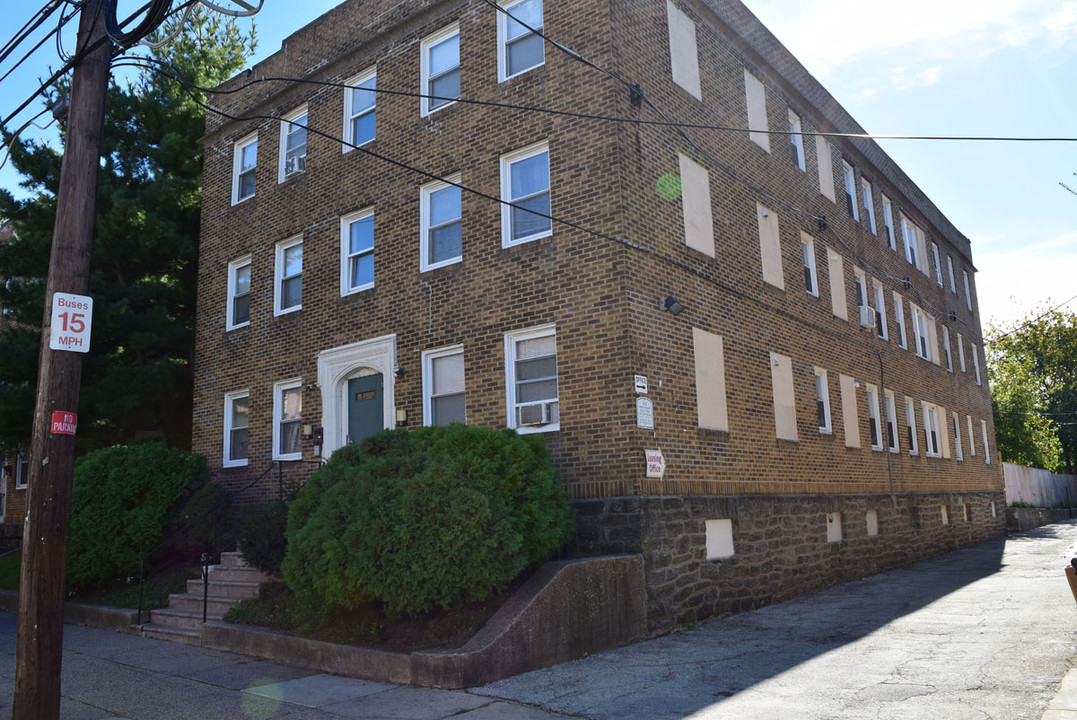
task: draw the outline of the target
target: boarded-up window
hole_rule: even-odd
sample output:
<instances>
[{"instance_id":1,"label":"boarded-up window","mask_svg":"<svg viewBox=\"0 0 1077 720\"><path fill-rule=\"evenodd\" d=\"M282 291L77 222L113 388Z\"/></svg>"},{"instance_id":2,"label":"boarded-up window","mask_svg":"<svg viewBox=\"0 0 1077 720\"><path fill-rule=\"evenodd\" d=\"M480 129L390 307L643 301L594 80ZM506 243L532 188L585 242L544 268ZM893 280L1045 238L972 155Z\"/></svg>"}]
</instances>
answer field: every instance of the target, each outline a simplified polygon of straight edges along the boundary
<instances>
[{"instance_id":1,"label":"boarded-up window","mask_svg":"<svg viewBox=\"0 0 1077 720\"><path fill-rule=\"evenodd\" d=\"M765 88L761 81L746 69L744 69L748 123L749 130L765 132L750 132L749 136L751 140L768 152L770 152L769 134L765 133L768 129L766 107Z\"/></svg>"},{"instance_id":2,"label":"boarded-up window","mask_svg":"<svg viewBox=\"0 0 1077 720\"><path fill-rule=\"evenodd\" d=\"M842 412L846 447L855 448L861 447L860 431L858 423L858 415L855 382L851 376L839 375L842 405Z\"/></svg>"},{"instance_id":3,"label":"boarded-up window","mask_svg":"<svg viewBox=\"0 0 1077 720\"><path fill-rule=\"evenodd\" d=\"M784 286L778 218L775 212L757 203L757 214L761 254L762 272L764 281L783 290Z\"/></svg>"},{"instance_id":4,"label":"boarded-up window","mask_svg":"<svg viewBox=\"0 0 1077 720\"><path fill-rule=\"evenodd\" d=\"M728 416L724 370L724 350L722 337L694 327L693 336L698 422L700 428L723 431L728 431Z\"/></svg>"},{"instance_id":5,"label":"boarded-up window","mask_svg":"<svg viewBox=\"0 0 1077 720\"><path fill-rule=\"evenodd\" d=\"M778 439L798 441L795 407L795 396L793 382L791 358L774 353L770 354L773 391L773 399L775 416L776 434Z\"/></svg>"},{"instance_id":6,"label":"boarded-up window","mask_svg":"<svg viewBox=\"0 0 1077 720\"><path fill-rule=\"evenodd\" d=\"M843 262L843 258L828 247L827 252L833 315L843 320L848 320L848 315Z\"/></svg>"},{"instance_id":7,"label":"boarded-up window","mask_svg":"<svg viewBox=\"0 0 1077 720\"><path fill-rule=\"evenodd\" d=\"M709 180L709 173L705 168L684 155L679 155L679 165L682 189L682 203L686 245L711 257L715 257L713 224Z\"/></svg>"},{"instance_id":8,"label":"boarded-up window","mask_svg":"<svg viewBox=\"0 0 1077 720\"><path fill-rule=\"evenodd\" d=\"M820 190L821 194L833 202L835 202L835 193L831 152L829 141L825 137L816 135L816 144L819 181Z\"/></svg>"},{"instance_id":9,"label":"boarded-up window","mask_svg":"<svg viewBox=\"0 0 1077 720\"><path fill-rule=\"evenodd\" d=\"M667 9L672 75L673 81L687 91L698 100L702 100L700 83L695 24L688 16L667 0Z\"/></svg>"}]
</instances>

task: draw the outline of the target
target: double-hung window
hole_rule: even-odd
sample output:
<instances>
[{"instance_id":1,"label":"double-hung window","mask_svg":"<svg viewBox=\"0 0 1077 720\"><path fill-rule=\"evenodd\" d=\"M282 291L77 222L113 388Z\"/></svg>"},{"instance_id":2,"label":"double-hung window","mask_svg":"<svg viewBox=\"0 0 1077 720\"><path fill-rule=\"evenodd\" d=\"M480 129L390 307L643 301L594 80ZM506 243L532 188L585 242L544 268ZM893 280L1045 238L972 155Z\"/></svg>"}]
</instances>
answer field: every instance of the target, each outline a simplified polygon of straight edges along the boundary
<instances>
[{"instance_id":1,"label":"double-hung window","mask_svg":"<svg viewBox=\"0 0 1077 720\"><path fill-rule=\"evenodd\" d=\"M304 106L284 116L281 122L280 152L278 182L283 182L287 179L304 172L307 152L307 122L308 114L307 107Z\"/></svg>"},{"instance_id":2,"label":"double-hung window","mask_svg":"<svg viewBox=\"0 0 1077 720\"><path fill-rule=\"evenodd\" d=\"M374 212L371 208L341 217L341 295L344 296L372 288L375 282L374 233Z\"/></svg>"},{"instance_id":3,"label":"double-hung window","mask_svg":"<svg viewBox=\"0 0 1077 720\"><path fill-rule=\"evenodd\" d=\"M502 246L507 247L550 236L552 231L550 187L549 152L547 143L544 142L501 157L501 197L507 204L502 203Z\"/></svg>"},{"instance_id":4,"label":"double-hung window","mask_svg":"<svg viewBox=\"0 0 1077 720\"><path fill-rule=\"evenodd\" d=\"M897 426L896 403L895 396L892 391L884 390L885 412L886 436L888 449L892 453L898 453L900 450Z\"/></svg>"},{"instance_id":5,"label":"double-hung window","mask_svg":"<svg viewBox=\"0 0 1077 720\"><path fill-rule=\"evenodd\" d=\"M789 110L789 126L791 145L792 158L795 166L802 171L806 172L806 165L804 148L802 130L802 122L799 116L791 110Z\"/></svg>"},{"instance_id":6,"label":"double-hung window","mask_svg":"<svg viewBox=\"0 0 1077 720\"><path fill-rule=\"evenodd\" d=\"M424 116L454 103L460 97L460 53L459 26L455 24L424 39L421 44L421 72L422 84L421 115Z\"/></svg>"},{"instance_id":7,"label":"double-hung window","mask_svg":"<svg viewBox=\"0 0 1077 720\"><path fill-rule=\"evenodd\" d=\"M915 268L919 269L920 265L917 248L917 240L913 224L902 214L900 220L901 229L905 252L906 259Z\"/></svg>"},{"instance_id":8,"label":"double-hung window","mask_svg":"<svg viewBox=\"0 0 1077 720\"><path fill-rule=\"evenodd\" d=\"M891 250L896 250L896 242L893 215L893 210L891 201L884 194L882 197L882 207L884 227L888 244Z\"/></svg>"},{"instance_id":9,"label":"double-hung window","mask_svg":"<svg viewBox=\"0 0 1077 720\"><path fill-rule=\"evenodd\" d=\"M522 433L555 431L559 428L558 376L556 330L554 324L541 327L505 334L506 390L508 417L508 426Z\"/></svg>"},{"instance_id":10,"label":"double-hung window","mask_svg":"<svg viewBox=\"0 0 1077 720\"><path fill-rule=\"evenodd\" d=\"M843 160L843 169L845 193L847 210L850 216L855 221L859 222L859 213L855 181L855 174L851 165Z\"/></svg>"},{"instance_id":11,"label":"double-hung window","mask_svg":"<svg viewBox=\"0 0 1077 720\"><path fill-rule=\"evenodd\" d=\"M250 317L250 308L251 256L247 255L229 263L228 269L227 290L226 330L231 330L249 325Z\"/></svg>"},{"instance_id":12,"label":"double-hung window","mask_svg":"<svg viewBox=\"0 0 1077 720\"><path fill-rule=\"evenodd\" d=\"M543 32L543 0L511 0L501 5L504 12L498 12L498 42L499 52L498 59L499 81L503 81L544 64L544 40L532 31Z\"/></svg>"},{"instance_id":13,"label":"double-hung window","mask_svg":"<svg viewBox=\"0 0 1077 720\"><path fill-rule=\"evenodd\" d=\"M884 340L888 340L888 334L884 292L882 284L878 281L873 279L876 327L877 336Z\"/></svg>"},{"instance_id":14,"label":"double-hung window","mask_svg":"<svg viewBox=\"0 0 1077 720\"><path fill-rule=\"evenodd\" d=\"M347 81L344 99L344 134L345 144L341 147L344 154L376 138L376 92L377 82L376 69L371 69Z\"/></svg>"},{"instance_id":15,"label":"double-hung window","mask_svg":"<svg viewBox=\"0 0 1077 720\"><path fill-rule=\"evenodd\" d=\"M967 371L964 348L964 340L962 334L958 333L957 336L958 350L959 366L962 373L968 372Z\"/></svg>"},{"instance_id":16,"label":"double-hung window","mask_svg":"<svg viewBox=\"0 0 1077 720\"><path fill-rule=\"evenodd\" d=\"M832 424L828 385L828 381L827 370L817 367L813 370L815 374L816 404L819 433L824 434L832 434Z\"/></svg>"},{"instance_id":17,"label":"double-hung window","mask_svg":"<svg viewBox=\"0 0 1077 720\"><path fill-rule=\"evenodd\" d=\"M877 387L869 384L867 388L869 431L872 449L878 451L883 449L882 429L879 392Z\"/></svg>"},{"instance_id":18,"label":"double-hung window","mask_svg":"<svg viewBox=\"0 0 1077 720\"><path fill-rule=\"evenodd\" d=\"M970 344L972 359L972 364L974 369L976 382L977 386L981 386L982 383L977 346L971 343Z\"/></svg>"},{"instance_id":19,"label":"double-hung window","mask_svg":"<svg viewBox=\"0 0 1077 720\"><path fill-rule=\"evenodd\" d=\"M974 436L973 423L972 416L966 415L970 454L971 458L976 456L976 448Z\"/></svg>"},{"instance_id":20,"label":"double-hung window","mask_svg":"<svg viewBox=\"0 0 1077 720\"><path fill-rule=\"evenodd\" d=\"M926 445L925 450L927 457L942 457L942 452L940 442L940 430L938 412L937 406L930 403L922 402Z\"/></svg>"},{"instance_id":21,"label":"double-hung window","mask_svg":"<svg viewBox=\"0 0 1077 720\"><path fill-rule=\"evenodd\" d=\"M805 286L807 293L816 297L820 296L817 279L817 271L814 240L811 236L801 232L802 250Z\"/></svg>"},{"instance_id":22,"label":"double-hung window","mask_svg":"<svg viewBox=\"0 0 1077 720\"><path fill-rule=\"evenodd\" d=\"M972 299L970 285L969 275L967 270L963 270L963 280L966 303L967 308L969 312L972 312Z\"/></svg>"},{"instance_id":23,"label":"double-hung window","mask_svg":"<svg viewBox=\"0 0 1077 720\"><path fill-rule=\"evenodd\" d=\"M464 359L463 345L422 352L423 368L424 424L430 426L441 426L456 422L466 422L465 403Z\"/></svg>"},{"instance_id":24,"label":"double-hung window","mask_svg":"<svg viewBox=\"0 0 1077 720\"><path fill-rule=\"evenodd\" d=\"M961 461L964 459L963 452L961 432L959 416L956 412L952 412L952 420L955 440L956 460Z\"/></svg>"},{"instance_id":25,"label":"double-hung window","mask_svg":"<svg viewBox=\"0 0 1077 720\"><path fill-rule=\"evenodd\" d=\"M448 178L449 182L436 182L425 185L421 188L421 270L425 271L462 261L461 188L451 183L460 183L461 175Z\"/></svg>"},{"instance_id":26,"label":"double-hung window","mask_svg":"<svg viewBox=\"0 0 1077 720\"><path fill-rule=\"evenodd\" d=\"M923 359L931 361L933 360L931 353L931 344L929 338L929 328L926 316L922 310L914 304L910 304L916 349L916 354Z\"/></svg>"},{"instance_id":27,"label":"double-hung window","mask_svg":"<svg viewBox=\"0 0 1077 720\"><path fill-rule=\"evenodd\" d=\"M951 255L947 255L947 268L950 291L954 294L957 292L953 264L953 259Z\"/></svg>"},{"instance_id":28,"label":"double-hung window","mask_svg":"<svg viewBox=\"0 0 1077 720\"><path fill-rule=\"evenodd\" d=\"M862 177L861 182L862 194L864 206L867 218L868 228L872 234L877 234L877 230L874 206L873 197L873 189L870 182Z\"/></svg>"},{"instance_id":29,"label":"double-hung window","mask_svg":"<svg viewBox=\"0 0 1077 720\"><path fill-rule=\"evenodd\" d=\"M953 369L952 353L950 345L950 336L948 327L942 324L942 334L943 350L946 362L947 370L952 373Z\"/></svg>"},{"instance_id":30,"label":"double-hung window","mask_svg":"<svg viewBox=\"0 0 1077 720\"><path fill-rule=\"evenodd\" d=\"M299 236L277 244L275 254L275 289L274 314L279 315L300 310L302 305L303 237Z\"/></svg>"},{"instance_id":31,"label":"double-hung window","mask_svg":"<svg viewBox=\"0 0 1077 720\"><path fill-rule=\"evenodd\" d=\"M274 390L273 460L301 460L302 382L299 378L293 380L275 383Z\"/></svg>"},{"instance_id":32,"label":"double-hung window","mask_svg":"<svg viewBox=\"0 0 1077 720\"><path fill-rule=\"evenodd\" d=\"M910 449L909 451L910 455L918 455L918 440L916 428L916 417L914 403L912 398L905 396L906 414L907 436Z\"/></svg>"},{"instance_id":33,"label":"double-hung window","mask_svg":"<svg viewBox=\"0 0 1077 720\"><path fill-rule=\"evenodd\" d=\"M224 402L224 440L223 467L235 467L246 466L248 462L249 416L249 392L245 390L226 394Z\"/></svg>"},{"instance_id":34,"label":"double-hung window","mask_svg":"<svg viewBox=\"0 0 1077 720\"><path fill-rule=\"evenodd\" d=\"M232 202L233 206L255 195L258 140L256 132L236 142L234 146L233 173Z\"/></svg>"},{"instance_id":35,"label":"double-hung window","mask_svg":"<svg viewBox=\"0 0 1077 720\"><path fill-rule=\"evenodd\" d=\"M894 297L895 319L899 331L898 336L898 343L900 348L907 349L907 338L905 320L904 301L901 295L895 292Z\"/></svg>"}]
</instances>

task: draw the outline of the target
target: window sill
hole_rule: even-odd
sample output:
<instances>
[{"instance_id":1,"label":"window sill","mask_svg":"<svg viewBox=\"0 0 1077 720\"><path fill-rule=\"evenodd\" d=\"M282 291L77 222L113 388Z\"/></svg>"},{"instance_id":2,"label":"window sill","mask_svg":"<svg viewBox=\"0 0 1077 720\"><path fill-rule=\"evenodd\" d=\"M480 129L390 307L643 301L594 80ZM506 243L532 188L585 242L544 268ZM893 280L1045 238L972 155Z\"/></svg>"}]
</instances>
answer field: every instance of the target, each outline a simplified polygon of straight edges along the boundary
<instances>
[{"instance_id":1,"label":"window sill","mask_svg":"<svg viewBox=\"0 0 1077 720\"><path fill-rule=\"evenodd\" d=\"M222 468L228 469L233 468L248 467L248 460L244 459L245 460L230 461L226 461L222 463Z\"/></svg>"},{"instance_id":2,"label":"window sill","mask_svg":"<svg viewBox=\"0 0 1077 720\"><path fill-rule=\"evenodd\" d=\"M302 460L302 453L295 453L297 454L279 455L274 455L272 459L274 461L297 461Z\"/></svg>"},{"instance_id":3,"label":"window sill","mask_svg":"<svg viewBox=\"0 0 1077 720\"><path fill-rule=\"evenodd\" d=\"M421 273L428 272L446 267L448 267L462 263L463 260L462 255L448 260L443 261L433 264L429 264L421 263L420 270Z\"/></svg>"},{"instance_id":4,"label":"window sill","mask_svg":"<svg viewBox=\"0 0 1077 720\"><path fill-rule=\"evenodd\" d=\"M274 316L279 317L291 314L302 310L302 304L297 306L281 310L274 310Z\"/></svg>"},{"instance_id":5,"label":"window sill","mask_svg":"<svg viewBox=\"0 0 1077 720\"><path fill-rule=\"evenodd\" d=\"M510 429L514 429L519 435L556 432L560 430L559 422L543 426L534 426L510 427Z\"/></svg>"},{"instance_id":6,"label":"window sill","mask_svg":"<svg viewBox=\"0 0 1077 720\"><path fill-rule=\"evenodd\" d=\"M551 237L553 236L553 230L548 231L512 241L507 241L503 235L502 240L502 249L507 249L531 243L535 241Z\"/></svg>"},{"instance_id":7,"label":"window sill","mask_svg":"<svg viewBox=\"0 0 1077 720\"><path fill-rule=\"evenodd\" d=\"M250 321L236 325L226 326L225 331L230 332L246 328L250 326Z\"/></svg>"},{"instance_id":8,"label":"window sill","mask_svg":"<svg viewBox=\"0 0 1077 720\"><path fill-rule=\"evenodd\" d=\"M377 139L376 136L359 143L353 143L349 140L346 140L342 145L342 154L346 154L355 150L363 147L373 142Z\"/></svg>"},{"instance_id":9,"label":"window sill","mask_svg":"<svg viewBox=\"0 0 1077 720\"><path fill-rule=\"evenodd\" d=\"M341 291L341 297L347 297L360 294L366 291L374 289L376 283L369 283L369 284L347 289Z\"/></svg>"}]
</instances>

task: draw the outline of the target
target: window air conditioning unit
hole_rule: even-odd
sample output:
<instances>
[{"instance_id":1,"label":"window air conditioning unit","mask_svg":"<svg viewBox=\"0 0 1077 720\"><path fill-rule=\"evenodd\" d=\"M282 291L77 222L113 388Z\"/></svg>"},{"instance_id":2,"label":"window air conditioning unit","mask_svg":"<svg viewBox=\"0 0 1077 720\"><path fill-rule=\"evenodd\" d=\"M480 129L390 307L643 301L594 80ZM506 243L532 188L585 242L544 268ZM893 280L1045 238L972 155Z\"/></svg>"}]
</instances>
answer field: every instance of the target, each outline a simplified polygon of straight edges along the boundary
<instances>
[{"instance_id":1,"label":"window air conditioning unit","mask_svg":"<svg viewBox=\"0 0 1077 720\"><path fill-rule=\"evenodd\" d=\"M552 423L552 411L553 401L547 401L518 407L517 412L518 426L522 427L531 426L540 426Z\"/></svg>"},{"instance_id":2,"label":"window air conditioning unit","mask_svg":"<svg viewBox=\"0 0 1077 720\"><path fill-rule=\"evenodd\" d=\"M305 156L296 157L287 159L285 163L285 175L290 175L301 172L305 172Z\"/></svg>"},{"instance_id":3,"label":"window air conditioning unit","mask_svg":"<svg viewBox=\"0 0 1077 720\"><path fill-rule=\"evenodd\" d=\"M876 315L874 309L869 306L865 305L859 307L859 321L861 326L865 328L874 329L875 325Z\"/></svg>"}]
</instances>

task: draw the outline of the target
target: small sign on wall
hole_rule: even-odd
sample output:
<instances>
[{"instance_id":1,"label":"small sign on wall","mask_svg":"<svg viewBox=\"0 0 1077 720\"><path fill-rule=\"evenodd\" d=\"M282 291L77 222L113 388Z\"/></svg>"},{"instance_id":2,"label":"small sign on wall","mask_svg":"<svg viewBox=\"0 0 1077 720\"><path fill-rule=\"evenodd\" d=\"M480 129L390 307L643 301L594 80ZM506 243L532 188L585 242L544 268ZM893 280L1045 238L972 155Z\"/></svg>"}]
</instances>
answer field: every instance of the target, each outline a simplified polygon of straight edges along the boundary
<instances>
[{"instance_id":1,"label":"small sign on wall","mask_svg":"<svg viewBox=\"0 0 1077 720\"><path fill-rule=\"evenodd\" d=\"M653 403L649 398L639 397L636 402L637 426L640 428L654 430L654 420Z\"/></svg>"},{"instance_id":2,"label":"small sign on wall","mask_svg":"<svg viewBox=\"0 0 1077 720\"><path fill-rule=\"evenodd\" d=\"M77 428L77 414L63 411L53 411L51 418L51 433L55 435L64 435L75 436Z\"/></svg>"},{"instance_id":3,"label":"small sign on wall","mask_svg":"<svg viewBox=\"0 0 1077 720\"><path fill-rule=\"evenodd\" d=\"M647 376L639 375L635 375L634 380L635 392L638 394L648 394L648 381Z\"/></svg>"},{"instance_id":4,"label":"small sign on wall","mask_svg":"<svg viewBox=\"0 0 1077 720\"><path fill-rule=\"evenodd\" d=\"M646 478L663 478L665 467L665 462L661 450L645 450L647 469Z\"/></svg>"}]
</instances>

